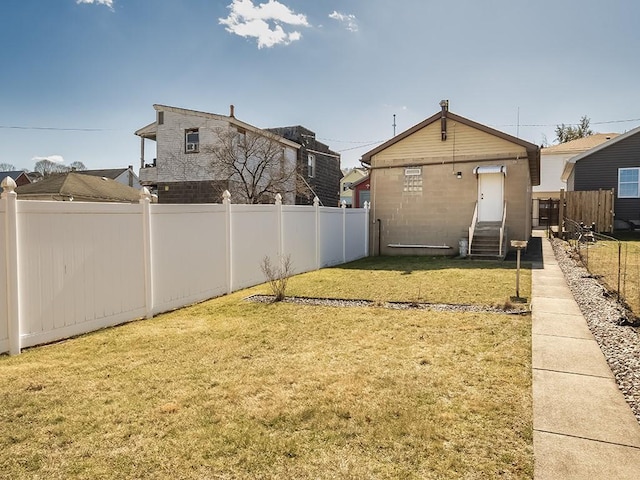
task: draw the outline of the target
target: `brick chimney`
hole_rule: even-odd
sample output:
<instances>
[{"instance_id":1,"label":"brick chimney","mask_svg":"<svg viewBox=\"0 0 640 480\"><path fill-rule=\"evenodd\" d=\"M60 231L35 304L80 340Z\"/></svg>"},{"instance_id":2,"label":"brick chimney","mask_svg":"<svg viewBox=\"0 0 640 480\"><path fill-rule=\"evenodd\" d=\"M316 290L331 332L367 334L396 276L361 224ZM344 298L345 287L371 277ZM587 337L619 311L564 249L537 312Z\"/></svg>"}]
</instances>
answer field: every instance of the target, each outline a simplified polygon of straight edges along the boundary
<instances>
[{"instance_id":1,"label":"brick chimney","mask_svg":"<svg viewBox=\"0 0 640 480\"><path fill-rule=\"evenodd\" d=\"M230 107L230 117L235 118L234 112L235 108L233 104L231 104Z\"/></svg>"}]
</instances>

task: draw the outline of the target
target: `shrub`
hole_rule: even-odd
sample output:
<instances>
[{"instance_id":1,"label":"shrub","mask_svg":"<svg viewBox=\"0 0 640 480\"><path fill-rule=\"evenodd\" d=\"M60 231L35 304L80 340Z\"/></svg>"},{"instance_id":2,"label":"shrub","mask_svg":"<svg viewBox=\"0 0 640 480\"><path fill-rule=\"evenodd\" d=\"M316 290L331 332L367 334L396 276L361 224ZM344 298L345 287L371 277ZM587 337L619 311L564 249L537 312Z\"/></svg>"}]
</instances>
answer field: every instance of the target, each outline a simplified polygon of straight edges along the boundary
<instances>
[{"instance_id":1,"label":"shrub","mask_svg":"<svg viewBox=\"0 0 640 480\"><path fill-rule=\"evenodd\" d=\"M274 302L282 301L285 297L286 288L289 278L292 274L292 262L289 254L285 256L280 256L278 265L273 265L269 256L265 256L261 264L261 268L270 286L274 296Z\"/></svg>"}]
</instances>

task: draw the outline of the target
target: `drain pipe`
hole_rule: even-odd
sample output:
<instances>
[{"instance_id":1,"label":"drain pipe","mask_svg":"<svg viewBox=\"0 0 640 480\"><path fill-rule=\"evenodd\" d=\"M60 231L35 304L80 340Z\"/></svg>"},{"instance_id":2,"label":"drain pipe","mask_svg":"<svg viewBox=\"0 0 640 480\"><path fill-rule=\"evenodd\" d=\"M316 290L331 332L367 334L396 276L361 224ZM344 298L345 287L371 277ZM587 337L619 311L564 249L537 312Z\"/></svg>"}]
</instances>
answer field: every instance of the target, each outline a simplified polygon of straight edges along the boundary
<instances>
[{"instance_id":1,"label":"drain pipe","mask_svg":"<svg viewBox=\"0 0 640 480\"><path fill-rule=\"evenodd\" d=\"M378 227L378 256L381 256L381 219L377 219Z\"/></svg>"}]
</instances>

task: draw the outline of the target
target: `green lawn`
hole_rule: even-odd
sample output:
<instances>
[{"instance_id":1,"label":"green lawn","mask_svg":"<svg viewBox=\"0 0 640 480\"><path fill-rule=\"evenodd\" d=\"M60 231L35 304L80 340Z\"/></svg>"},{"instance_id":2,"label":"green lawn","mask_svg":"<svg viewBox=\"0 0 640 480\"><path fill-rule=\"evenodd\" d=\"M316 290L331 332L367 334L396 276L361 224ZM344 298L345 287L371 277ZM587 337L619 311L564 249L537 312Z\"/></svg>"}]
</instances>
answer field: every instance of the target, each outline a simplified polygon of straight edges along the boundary
<instances>
[{"instance_id":1,"label":"green lawn","mask_svg":"<svg viewBox=\"0 0 640 480\"><path fill-rule=\"evenodd\" d=\"M250 303L242 299L252 293L269 293L265 285L146 320L135 322L52 345L30 349L15 357L0 357L0 471L3 478L145 478L228 479L285 478L308 479L380 479L533 478L530 340L530 317L520 315L456 313L370 308L346 308ZM514 273L509 264L486 264L451 260L371 259L292 278L290 294L414 301L416 285L428 301L478 303L484 294L490 304L504 302L511 294Z\"/></svg>"}]
</instances>

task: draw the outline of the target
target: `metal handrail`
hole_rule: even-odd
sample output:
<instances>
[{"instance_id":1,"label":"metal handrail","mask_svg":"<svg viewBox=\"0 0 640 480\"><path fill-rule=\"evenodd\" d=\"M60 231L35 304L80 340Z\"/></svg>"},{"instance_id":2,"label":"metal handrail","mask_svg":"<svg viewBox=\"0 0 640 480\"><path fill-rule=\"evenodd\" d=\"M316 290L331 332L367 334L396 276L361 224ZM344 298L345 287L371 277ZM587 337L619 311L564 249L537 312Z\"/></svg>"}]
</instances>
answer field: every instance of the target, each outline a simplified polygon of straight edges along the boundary
<instances>
[{"instance_id":1,"label":"metal handrail","mask_svg":"<svg viewBox=\"0 0 640 480\"><path fill-rule=\"evenodd\" d=\"M502 222L500 230L500 237L499 252L501 258L503 254L503 246L504 234L506 219L507 205L506 201L504 202L503 215Z\"/></svg>"},{"instance_id":2,"label":"metal handrail","mask_svg":"<svg viewBox=\"0 0 640 480\"><path fill-rule=\"evenodd\" d=\"M472 219L471 225L469 228L468 255L472 254L471 253L471 249L473 236L475 232L476 222L477 224L478 206L478 202L476 202L474 212Z\"/></svg>"}]
</instances>

